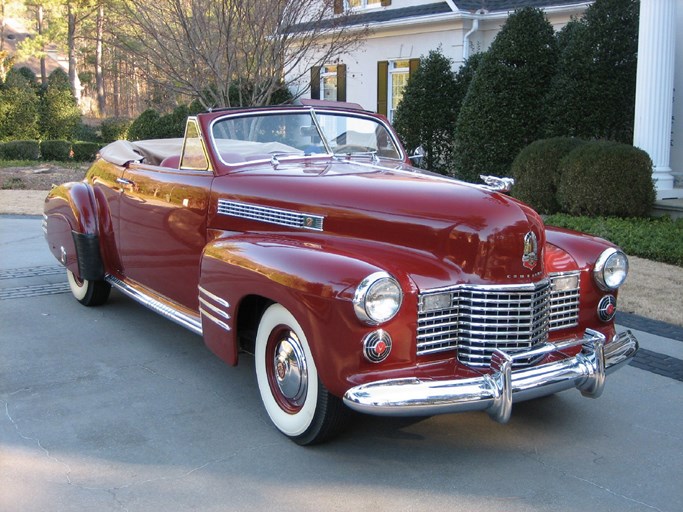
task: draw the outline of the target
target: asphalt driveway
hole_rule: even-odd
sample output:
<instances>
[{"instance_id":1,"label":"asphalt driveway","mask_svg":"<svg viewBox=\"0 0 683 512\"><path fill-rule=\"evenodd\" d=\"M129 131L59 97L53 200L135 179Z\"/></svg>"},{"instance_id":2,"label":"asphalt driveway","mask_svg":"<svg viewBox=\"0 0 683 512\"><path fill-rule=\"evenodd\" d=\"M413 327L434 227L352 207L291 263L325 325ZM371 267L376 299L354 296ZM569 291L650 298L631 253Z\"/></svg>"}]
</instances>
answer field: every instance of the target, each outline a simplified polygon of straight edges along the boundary
<instances>
[{"instance_id":1,"label":"asphalt driveway","mask_svg":"<svg viewBox=\"0 0 683 512\"><path fill-rule=\"evenodd\" d=\"M201 338L164 319L114 291L107 306L85 309L68 294L65 276L46 248L38 218L0 216L0 501L1 511L92 511L227 510L329 511L356 510L390 511L479 510L508 511L679 511L683 500L683 383L674 372L683 361L683 341L637 331L642 347L655 358L643 368L630 365L608 377L604 395L598 400L585 399L575 390L514 406L510 424L497 425L482 412L415 420L386 419L358 416L350 429L337 440L321 446L301 448L274 430L260 402L251 359L245 355L237 368L227 367L204 347ZM664 359L670 365L657 373L653 369Z\"/></svg>"}]
</instances>

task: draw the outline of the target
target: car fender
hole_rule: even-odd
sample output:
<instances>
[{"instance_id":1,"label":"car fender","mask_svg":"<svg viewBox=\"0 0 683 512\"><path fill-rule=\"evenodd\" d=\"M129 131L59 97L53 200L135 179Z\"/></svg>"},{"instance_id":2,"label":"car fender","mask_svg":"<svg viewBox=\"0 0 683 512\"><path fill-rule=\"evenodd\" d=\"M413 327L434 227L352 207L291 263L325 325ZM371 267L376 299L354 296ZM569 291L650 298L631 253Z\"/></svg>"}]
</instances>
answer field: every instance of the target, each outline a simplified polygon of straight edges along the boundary
<instances>
[{"instance_id":1,"label":"car fender","mask_svg":"<svg viewBox=\"0 0 683 512\"><path fill-rule=\"evenodd\" d=\"M100 247L98 209L93 189L86 182L72 182L53 188L47 196L44 204L45 232L49 247L54 256L69 270L84 279L95 280L104 278L104 267L102 261Z\"/></svg>"},{"instance_id":2,"label":"car fender","mask_svg":"<svg viewBox=\"0 0 683 512\"><path fill-rule=\"evenodd\" d=\"M349 385L341 376L357 372L361 355L361 340L365 333L375 328L362 323L354 314L353 299L357 285L368 275L385 269L370 261L358 259L357 253L346 251L344 245L303 235L299 237L289 234L225 234L211 241L206 247L202 258L200 284L200 307L202 311L202 325L205 342L213 352L230 364L237 364L237 320L248 297L257 296L281 304L293 314L306 334L323 383L333 392L342 393ZM415 288L407 276L397 276L404 290Z\"/></svg>"}]
</instances>

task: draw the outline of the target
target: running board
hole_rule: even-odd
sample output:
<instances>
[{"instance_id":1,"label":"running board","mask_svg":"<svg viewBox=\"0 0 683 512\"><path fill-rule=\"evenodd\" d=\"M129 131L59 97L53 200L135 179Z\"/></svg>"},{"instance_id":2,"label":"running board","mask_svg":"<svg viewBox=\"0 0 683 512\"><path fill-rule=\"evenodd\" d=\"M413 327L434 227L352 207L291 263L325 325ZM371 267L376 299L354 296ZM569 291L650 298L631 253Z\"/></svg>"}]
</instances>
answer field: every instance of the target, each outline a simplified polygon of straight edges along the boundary
<instances>
[{"instance_id":1,"label":"running board","mask_svg":"<svg viewBox=\"0 0 683 512\"><path fill-rule=\"evenodd\" d=\"M174 308L168 303L155 298L141 289L133 286L111 275L106 275L105 280L124 294L153 311L201 336L202 334L202 325L199 317L186 313Z\"/></svg>"}]
</instances>

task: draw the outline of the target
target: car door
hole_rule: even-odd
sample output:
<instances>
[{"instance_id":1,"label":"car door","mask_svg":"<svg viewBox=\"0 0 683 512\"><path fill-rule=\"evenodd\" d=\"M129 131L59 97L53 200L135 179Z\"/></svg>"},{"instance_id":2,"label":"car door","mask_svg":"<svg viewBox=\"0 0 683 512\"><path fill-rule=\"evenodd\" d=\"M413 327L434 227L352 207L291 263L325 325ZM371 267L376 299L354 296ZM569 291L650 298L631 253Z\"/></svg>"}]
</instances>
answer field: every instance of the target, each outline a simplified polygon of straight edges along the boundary
<instances>
[{"instance_id":1,"label":"car door","mask_svg":"<svg viewBox=\"0 0 683 512\"><path fill-rule=\"evenodd\" d=\"M121 262L125 278L136 282L158 294L195 311L198 311L198 298L199 266L202 251L206 243L207 212L213 175L195 120L189 120L179 170L132 163L123 175L123 196L121 201L119 232Z\"/></svg>"}]
</instances>

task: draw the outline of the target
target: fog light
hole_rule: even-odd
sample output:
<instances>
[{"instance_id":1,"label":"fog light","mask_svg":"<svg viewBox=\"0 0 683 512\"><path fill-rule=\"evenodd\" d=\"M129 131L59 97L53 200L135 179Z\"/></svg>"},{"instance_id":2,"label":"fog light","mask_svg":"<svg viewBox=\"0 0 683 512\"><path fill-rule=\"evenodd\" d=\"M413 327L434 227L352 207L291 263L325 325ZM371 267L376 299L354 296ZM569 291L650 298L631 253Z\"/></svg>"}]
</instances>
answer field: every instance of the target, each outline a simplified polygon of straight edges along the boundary
<instances>
[{"instance_id":1,"label":"fog light","mask_svg":"<svg viewBox=\"0 0 683 512\"><path fill-rule=\"evenodd\" d=\"M608 322L612 320L616 313L616 298L612 295L605 295L599 302L597 310L599 318L604 322Z\"/></svg>"},{"instance_id":2,"label":"fog light","mask_svg":"<svg viewBox=\"0 0 683 512\"><path fill-rule=\"evenodd\" d=\"M370 333L363 338L363 352L366 359L373 363L378 363L384 361L390 354L392 346L392 340L388 333L382 330L378 330Z\"/></svg>"},{"instance_id":3,"label":"fog light","mask_svg":"<svg viewBox=\"0 0 683 512\"><path fill-rule=\"evenodd\" d=\"M424 313L442 310L450 308L452 303L452 297L450 291L445 293L440 293L425 295L422 297L419 307L420 312Z\"/></svg>"}]
</instances>

